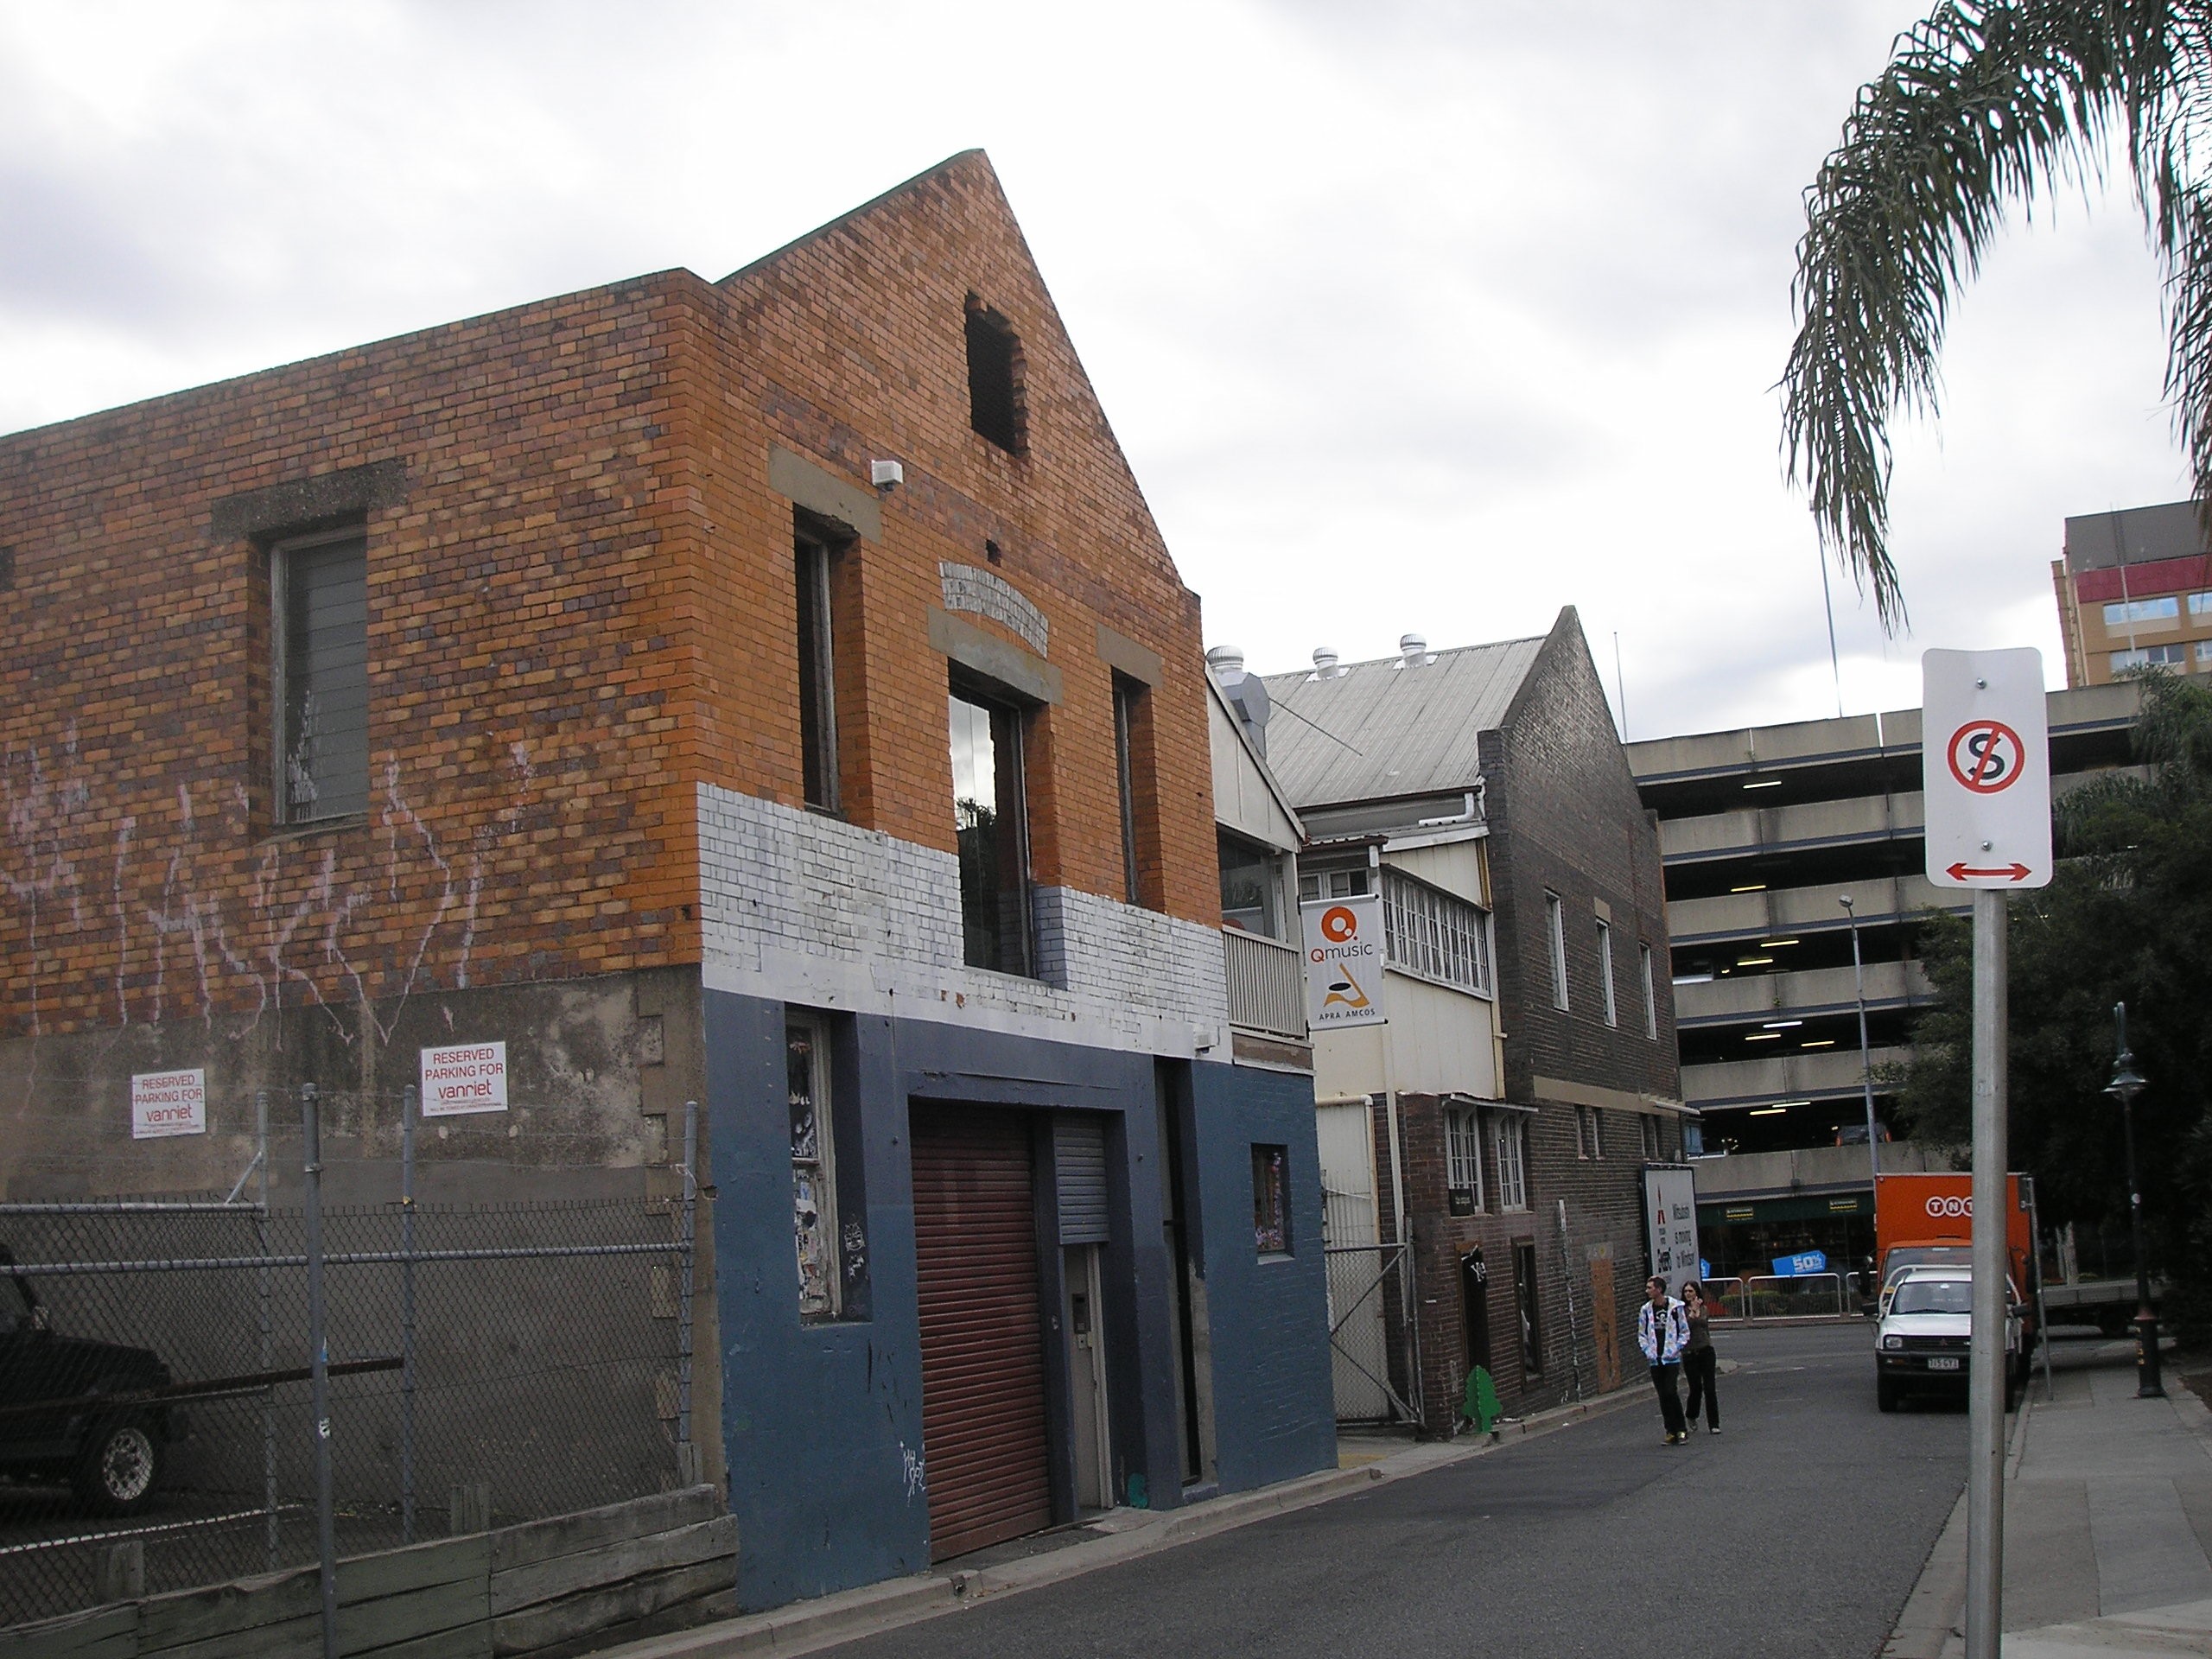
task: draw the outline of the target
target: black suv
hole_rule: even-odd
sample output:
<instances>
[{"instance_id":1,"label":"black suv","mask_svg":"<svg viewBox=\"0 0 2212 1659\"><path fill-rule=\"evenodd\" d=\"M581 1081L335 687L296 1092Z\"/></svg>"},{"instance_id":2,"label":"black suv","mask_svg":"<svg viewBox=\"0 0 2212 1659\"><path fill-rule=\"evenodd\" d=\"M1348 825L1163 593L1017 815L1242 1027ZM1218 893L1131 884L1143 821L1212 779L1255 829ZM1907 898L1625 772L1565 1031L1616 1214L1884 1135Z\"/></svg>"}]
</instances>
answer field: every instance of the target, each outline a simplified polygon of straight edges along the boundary
<instances>
[{"instance_id":1,"label":"black suv","mask_svg":"<svg viewBox=\"0 0 2212 1659\"><path fill-rule=\"evenodd\" d=\"M150 1351L57 1333L28 1278L11 1271L14 1257L0 1247L0 1471L69 1482L81 1504L100 1515L129 1516L143 1510L155 1495L172 1440L182 1437L182 1417L161 1398L173 1381L168 1367Z\"/></svg>"}]
</instances>

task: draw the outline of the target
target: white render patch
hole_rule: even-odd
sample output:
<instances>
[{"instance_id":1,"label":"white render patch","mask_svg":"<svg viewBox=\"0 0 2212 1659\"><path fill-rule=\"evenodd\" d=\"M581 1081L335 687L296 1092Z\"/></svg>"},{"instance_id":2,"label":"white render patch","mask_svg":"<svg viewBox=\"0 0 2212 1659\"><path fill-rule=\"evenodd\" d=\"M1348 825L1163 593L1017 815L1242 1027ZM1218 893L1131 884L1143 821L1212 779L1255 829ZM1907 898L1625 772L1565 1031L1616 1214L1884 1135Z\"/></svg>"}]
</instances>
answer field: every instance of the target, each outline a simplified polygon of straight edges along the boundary
<instances>
[{"instance_id":1,"label":"white render patch","mask_svg":"<svg viewBox=\"0 0 2212 1659\"><path fill-rule=\"evenodd\" d=\"M964 963L956 855L709 785L698 785L703 982L711 989L815 1007L964 1025L1014 1035L1183 1058L1205 1047L1226 1056L1229 1042L1224 945L1214 930L1065 887L1039 888L1034 898L1039 980L974 969Z\"/></svg>"},{"instance_id":2,"label":"white render patch","mask_svg":"<svg viewBox=\"0 0 2212 1659\"><path fill-rule=\"evenodd\" d=\"M997 575L985 569L952 562L939 563L944 607L950 612L964 611L990 619L1012 630L1041 657L1048 657L1049 622L1039 608Z\"/></svg>"}]
</instances>

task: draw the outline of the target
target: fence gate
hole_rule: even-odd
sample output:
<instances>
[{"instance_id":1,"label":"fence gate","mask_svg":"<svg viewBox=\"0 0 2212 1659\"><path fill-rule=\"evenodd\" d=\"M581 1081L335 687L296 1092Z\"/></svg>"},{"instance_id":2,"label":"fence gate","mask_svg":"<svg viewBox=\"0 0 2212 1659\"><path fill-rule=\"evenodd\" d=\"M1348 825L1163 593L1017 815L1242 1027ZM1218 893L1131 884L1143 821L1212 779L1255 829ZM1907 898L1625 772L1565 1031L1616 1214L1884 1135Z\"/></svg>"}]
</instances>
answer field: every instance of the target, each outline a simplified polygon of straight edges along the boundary
<instances>
[{"instance_id":1,"label":"fence gate","mask_svg":"<svg viewBox=\"0 0 2212 1659\"><path fill-rule=\"evenodd\" d=\"M1363 1102L1319 1107L1317 1128L1325 1198L1325 1248L1336 1418L1346 1422L1418 1421L1420 1414L1405 1399L1418 1370L1406 1355L1393 1364L1394 1333L1399 1348L1410 1342L1410 1256L1404 1246L1382 1243L1374 1173L1370 1109Z\"/></svg>"}]
</instances>

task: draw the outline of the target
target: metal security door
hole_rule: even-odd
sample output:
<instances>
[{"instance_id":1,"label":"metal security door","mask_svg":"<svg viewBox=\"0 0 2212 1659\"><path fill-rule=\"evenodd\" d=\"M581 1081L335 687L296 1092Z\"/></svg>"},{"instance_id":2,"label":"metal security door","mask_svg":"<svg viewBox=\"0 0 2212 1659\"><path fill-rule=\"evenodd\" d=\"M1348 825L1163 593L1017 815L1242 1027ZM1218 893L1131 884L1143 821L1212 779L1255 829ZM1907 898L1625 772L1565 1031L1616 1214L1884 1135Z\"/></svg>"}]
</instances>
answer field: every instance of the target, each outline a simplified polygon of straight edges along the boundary
<instances>
[{"instance_id":1,"label":"metal security door","mask_svg":"<svg viewBox=\"0 0 2212 1659\"><path fill-rule=\"evenodd\" d=\"M912 1154L922 1365L924 1448L932 1560L942 1560L1051 1525L1046 1395L1029 1124L1018 1112L916 1106L912 1114Z\"/></svg>"}]
</instances>

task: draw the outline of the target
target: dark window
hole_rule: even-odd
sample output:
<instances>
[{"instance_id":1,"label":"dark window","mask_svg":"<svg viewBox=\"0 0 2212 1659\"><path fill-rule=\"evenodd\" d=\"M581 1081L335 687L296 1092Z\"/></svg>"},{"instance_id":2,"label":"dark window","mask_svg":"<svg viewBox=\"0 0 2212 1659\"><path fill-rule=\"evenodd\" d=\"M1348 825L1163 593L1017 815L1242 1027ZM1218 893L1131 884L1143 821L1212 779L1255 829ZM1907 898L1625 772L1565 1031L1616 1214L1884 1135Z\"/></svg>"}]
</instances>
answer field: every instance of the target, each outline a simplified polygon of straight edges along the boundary
<instances>
[{"instance_id":1,"label":"dark window","mask_svg":"<svg viewBox=\"0 0 2212 1659\"><path fill-rule=\"evenodd\" d=\"M860 1181L856 1127L840 1098L850 1099L850 1065L839 1076L836 1017L793 1010L786 1023L786 1066L794 1230L801 1317L810 1321L868 1318L866 1195Z\"/></svg>"},{"instance_id":2,"label":"dark window","mask_svg":"<svg viewBox=\"0 0 2212 1659\"><path fill-rule=\"evenodd\" d=\"M795 533L795 550L800 712L804 798L806 804L834 814L840 810L837 723L834 678L831 566L839 550L834 543L801 522Z\"/></svg>"},{"instance_id":3,"label":"dark window","mask_svg":"<svg viewBox=\"0 0 2212 1659\"><path fill-rule=\"evenodd\" d=\"M289 824L362 813L368 806L367 672L365 537L356 531L281 543L271 550L276 627L276 757L278 820Z\"/></svg>"},{"instance_id":4,"label":"dark window","mask_svg":"<svg viewBox=\"0 0 2212 1659\"><path fill-rule=\"evenodd\" d=\"M1135 906L1142 901L1141 868L1139 851L1137 785L1132 744L1132 728L1145 688L1116 674L1113 681L1113 705L1121 834L1123 858L1126 902Z\"/></svg>"},{"instance_id":5,"label":"dark window","mask_svg":"<svg viewBox=\"0 0 2212 1659\"><path fill-rule=\"evenodd\" d=\"M16 569L16 554L12 548L0 547L0 591L11 590L15 584Z\"/></svg>"},{"instance_id":6,"label":"dark window","mask_svg":"<svg viewBox=\"0 0 2212 1659\"><path fill-rule=\"evenodd\" d=\"M1287 1189L1287 1146L1255 1143L1251 1147L1255 1246L1260 1255L1290 1255L1292 1247Z\"/></svg>"},{"instance_id":7,"label":"dark window","mask_svg":"<svg viewBox=\"0 0 2212 1659\"><path fill-rule=\"evenodd\" d=\"M835 1318L838 1313L841 1284L828 1048L819 1027L810 1021L793 1020L787 1027L787 1078L795 1237L799 1281L800 1313L805 1318Z\"/></svg>"},{"instance_id":8,"label":"dark window","mask_svg":"<svg viewBox=\"0 0 2212 1659\"><path fill-rule=\"evenodd\" d=\"M1535 1243L1521 1243L1514 1246L1516 1294L1522 1338L1522 1353L1524 1373L1530 1376L1541 1376L1544 1368Z\"/></svg>"},{"instance_id":9,"label":"dark window","mask_svg":"<svg viewBox=\"0 0 2212 1659\"><path fill-rule=\"evenodd\" d=\"M1027 851L1022 755L1022 716L1012 707L955 686L949 699L955 815L961 884L964 959L969 965L1020 975L1031 974Z\"/></svg>"},{"instance_id":10,"label":"dark window","mask_svg":"<svg viewBox=\"0 0 2212 1659\"><path fill-rule=\"evenodd\" d=\"M1662 1156L1662 1130L1659 1121L1656 1116L1645 1116L1640 1118L1640 1129L1643 1155L1647 1160L1656 1161Z\"/></svg>"},{"instance_id":11,"label":"dark window","mask_svg":"<svg viewBox=\"0 0 2212 1659\"><path fill-rule=\"evenodd\" d=\"M973 430L1009 453L1020 454L1024 448L1020 345L1007 320L970 295L966 313L966 340Z\"/></svg>"}]
</instances>

